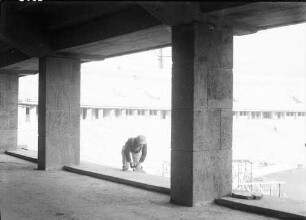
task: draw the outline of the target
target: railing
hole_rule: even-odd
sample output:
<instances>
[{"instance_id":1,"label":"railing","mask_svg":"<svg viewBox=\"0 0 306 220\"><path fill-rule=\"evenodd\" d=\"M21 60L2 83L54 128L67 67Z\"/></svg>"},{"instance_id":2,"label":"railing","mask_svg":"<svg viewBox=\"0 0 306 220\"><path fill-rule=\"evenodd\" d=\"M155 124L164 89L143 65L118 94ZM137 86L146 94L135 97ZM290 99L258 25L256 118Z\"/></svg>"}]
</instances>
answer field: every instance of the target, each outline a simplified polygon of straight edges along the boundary
<instances>
[{"instance_id":1,"label":"railing","mask_svg":"<svg viewBox=\"0 0 306 220\"><path fill-rule=\"evenodd\" d=\"M278 197L286 197L286 196L282 191L282 184L285 184L285 182L276 181L272 181L266 182L262 181L254 182L253 179L253 163L248 160L233 160L232 175L232 186L233 190L239 190L249 192L257 192L264 195L268 195Z\"/></svg>"},{"instance_id":2,"label":"railing","mask_svg":"<svg viewBox=\"0 0 306 220\"><path fill-rule=\"evenodd\" d=\"M244 191L253 192L259 192L260 194L273 196L278 197L286 197L286 196L281 190L281 185L286 183L284 182L275 181L265 182L261 182L261 181L259 182L241 183L239 189Z\"/></svg>"},{"instance_id":3,"label":"railing","mask_svg":"<svg viewBox=\"0 0 306 220\"><path fill-rule=\"evenodd\" d=\"M232 188L235 189L239 188L243 183L248 183L253 182L253 163L248 160L233 160L232 163ZM251 186L251 191L252 189L252 184Z\"/></svg>"},{"instance_id":4,"label":"railing","mask_svg":"<svg viewBox=\"0 0 306 220\"><path fill-rule=\"evenodd\" d=\"M253 163L248 160L232 160L232 186L233 190L236 190L250 192L257 192L264 195L268 195L278 197L287 197L282 191L282 186L286 182L274 181L265 182L263 181L256 181L258 182L253 181ZM170 177L171 163L164 160L162 163L162 176Z\"/></svg>"}]
</instances>

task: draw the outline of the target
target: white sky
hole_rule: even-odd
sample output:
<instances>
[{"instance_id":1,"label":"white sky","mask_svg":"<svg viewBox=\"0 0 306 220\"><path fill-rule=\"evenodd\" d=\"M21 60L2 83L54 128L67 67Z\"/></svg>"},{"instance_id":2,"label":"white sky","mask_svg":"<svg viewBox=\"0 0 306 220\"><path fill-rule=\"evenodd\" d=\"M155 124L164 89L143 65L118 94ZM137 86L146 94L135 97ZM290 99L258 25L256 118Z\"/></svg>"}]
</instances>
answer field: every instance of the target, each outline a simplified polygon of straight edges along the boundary
<instances>
[{"instance_id":1,"label":"white sky","mask_svg":"<svg viewBox=\"0 0 306 220\"><path fill-rule=\"evenodd\" d=\"M265 85L260 85L266 89L263 93L269 89L275 93L279 90L283 91L287 89L294 95L305 99L306 95L306 23L301 24L271 29L253 34L244 36L234 37L234 97L236 98L242 94L246 94L247 89L251 86L256 90L260 91L261 87L254 88L253 78L257 80L261 80ZM162 72L158 65L158 50L149 51L107 59L103 61L87 63L82 65L82 80L94 83L94 79L98 79L96 73L100 76L113 76L119 73L119 76L137 76L141 75L145 77L152 78L160 77L170 81L172 61L171 58L171 47L163 48L164 62L164 68ZM22 86L21 82L21 92L29 93L28 86ZM29 77L23 77L19 80L24 81ZM247 83L244 79L247 78Z\"/></svg>"},{"instance_id":2,"label":"white sky","mask_svg":"<svg viewBox=\"0 0 306 220\"><path fill-rule=\"evenodd\" d=\"M240 101L240 103L235 103L234 106L247 106L252 109L256 106L275 108L293 108L291 97L295 97L304 102L304 107L298 107L306 110L306 23L301 24L271 29L259 32L254 34L237 37L234 38L234 98Z\"/></svg>"},{"instance_id":3,"label":"white sky","mask_svg":"<svg viewBox=\"0 0 306 220\"><path fill-rule=\"evenodd\" d=\"M90 71L91 70L96 70L100 69L102 70L101 74L108 74L103 72L107 69L116 69L121 70L122 74L128 74L133 71L136 75L142 73L150 75L151 74L157 74L161 71L158 64L158 57L159 51L157 48L156 50L146 51L128 55L125 55L113 58L110 58L103 61L87 63L82 65L82 69ZM164 58L164 66L163 71L162 69L163 74L171 75L172 60L171 59L171 47L167 47L162 49Z\"/></svg>"},{"instance_id":4,"label":"white sky","mask_svg":"<svg viewBox=\"0 0 306 220\"><path fill-rule=\"evenodd\" d=\"M255 34L247 35L234 38L234 74L263 74L299 76L305 76L306 48L306 23L301 24L271 29L265 31L261 31Z\"/></svg>"},{"instance_id":5,"label":"white sky","mask_svg":"<svg viewBox=\"0 0 306 220\"><path fill-rule=\"evenodd\" d=\"M254 34L234 37L234 74L262 75L266 75L305 76L306 64L306 23L294 25L261 31ZM84 68L99 68L98 66L105 68L106 66L111 67L115 67L123 69L139 70L140 69L154 70L158 69L158 63L157 58L158 54L158 50L151 50L153 51L144 52L107 59L101 62L95 62L84 64ZM171 73L171 48L169 47L163 49L164 61L165 69Z\"/></svg>"}]
</instances>

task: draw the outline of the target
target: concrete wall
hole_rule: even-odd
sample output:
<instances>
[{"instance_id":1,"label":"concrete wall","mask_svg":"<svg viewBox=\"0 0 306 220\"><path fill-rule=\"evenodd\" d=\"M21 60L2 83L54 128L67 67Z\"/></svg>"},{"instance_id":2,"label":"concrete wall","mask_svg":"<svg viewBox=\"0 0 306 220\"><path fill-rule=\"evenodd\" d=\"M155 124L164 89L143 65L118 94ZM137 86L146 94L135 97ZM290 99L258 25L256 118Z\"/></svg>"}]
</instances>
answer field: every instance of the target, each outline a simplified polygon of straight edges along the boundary
<instances>
[{"instance_id":1,"label":"concrete wall","mask_svg":"<svg viewBox=\"0 0 306 220\"><path fill-rule=\"evenodd\" d=\"M196 23L172 27L172 34L173 71L172 78L172 114L171 155L171 201L182 205L193 206L212 201L217 198L231 193L232 127L233 76L232 72L233 64L233 35L231 30L213 27L207 24Z\"/></svg>"},{"instance_id":2,"label":"concrete wall","mask_svg":"<svg viewBox=\"0 0 306 220\"><path fill-rule=\"evenodd\" d=\"M39 133L38 144L38 169L45 169L60 168L64 165L73 164L78 164L80 159L80 61L76 60L60 58L46 57L39 60L39 116L38 129Z\"/></svg>"},{"instance_id":3,"label":"concrete wall","mask_svg":"<svg viewBox=\"0 0 306 220\"><path fill-rule=\"evenodd\" d=\"M17 148L17 135L18 113L18 74L5 74L1 69L0 78L0 152L4 152L6 150L13 150Z\"/></svg>"}]
</instances>

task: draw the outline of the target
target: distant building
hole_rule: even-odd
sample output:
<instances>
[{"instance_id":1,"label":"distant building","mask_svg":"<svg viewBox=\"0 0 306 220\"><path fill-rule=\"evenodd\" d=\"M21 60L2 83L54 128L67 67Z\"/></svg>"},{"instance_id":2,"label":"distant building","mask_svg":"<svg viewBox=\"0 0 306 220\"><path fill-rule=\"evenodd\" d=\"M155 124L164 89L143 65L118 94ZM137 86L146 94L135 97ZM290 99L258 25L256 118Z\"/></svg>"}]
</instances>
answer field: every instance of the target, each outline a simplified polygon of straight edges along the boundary
<instances>
[{"instance_id":1,"label":"distant building","mask_svg":"<svg viewBox=\"0 0 306 220\"><path fill-rule=\"evenodd\" d=\"M170 119L171 115L171 108L159 108L135 106L106 106L82 105L80 108L80 116L81 120L98 120L110 118L128 118L135 117L133 118L143 117L161 119ZM264 119L297 119L302 117L306 117L306 111L298 108L289 110L285 109L280 110L278 109L237 109L237 106L233 111L233 117L236 119L253 119L255 120ZM19 120L24 121L37 121L38 110L37 105L37 101L33 101L28 99L29 100L20 100L19 103L18 114L19 112Z\"/></svg>"},{"instance_id":2,"label":"distant building","mask_svg":"<svg viewBox=\"0 0 306 220\"><path fill-rule=\"evenodd\" d=\"M112 106L98 106L82 105L80 108L80 116L81 120L98 120L110 118L132 118L143 117L159 119L169 119L171 116L171 112L169 108L146 108L134 107ZM20 121L29 122L38 121L38 112L37 101L27 100L28 101L19 100L18 113Z\"/></svg>"}]
</instances>

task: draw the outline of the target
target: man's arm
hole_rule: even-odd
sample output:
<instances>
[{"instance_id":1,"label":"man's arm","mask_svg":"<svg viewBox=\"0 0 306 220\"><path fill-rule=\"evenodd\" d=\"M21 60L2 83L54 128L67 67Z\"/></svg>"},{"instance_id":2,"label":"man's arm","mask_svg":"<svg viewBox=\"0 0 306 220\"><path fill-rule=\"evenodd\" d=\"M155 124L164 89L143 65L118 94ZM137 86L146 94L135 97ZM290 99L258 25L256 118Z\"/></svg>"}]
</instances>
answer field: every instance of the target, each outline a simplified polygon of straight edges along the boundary
<instances>
[{"instance_id":1,"label":"man's arm","mask_svg":"<svg viewBox=\"0 0 306 220\"><path fill-rule=\"evenodd\" d=\"M133 139L131 138L129 138L125 144L125 148L124 151L126 158L127 162L131 164L132 160L131 162L130 149L130 148L133 143Z\"/></svg>"},{"instance_id":2,"label":"man's arm","mask_svg":"<svg viewBox=\"0 0 306 220\"><path fill-rule=\"evenodd\" d=\"M142 149L142 155L139 161L139 162L143 163L147 155L147 144L144 144L143 148Z\"/></svg>"},{"instance_id":3,"label":"man's arm","mask_svg":"<svg viewBox=\"0 0 306 220\"><path fill-rule=\"evenodd\" d=\"M126 144L125 150L124 148L124 153L126 157L127 162L130 163L131 162L130 151L128 146Z\"/></svg>"}]
</instances>

